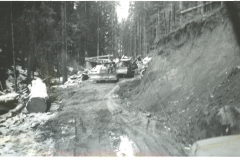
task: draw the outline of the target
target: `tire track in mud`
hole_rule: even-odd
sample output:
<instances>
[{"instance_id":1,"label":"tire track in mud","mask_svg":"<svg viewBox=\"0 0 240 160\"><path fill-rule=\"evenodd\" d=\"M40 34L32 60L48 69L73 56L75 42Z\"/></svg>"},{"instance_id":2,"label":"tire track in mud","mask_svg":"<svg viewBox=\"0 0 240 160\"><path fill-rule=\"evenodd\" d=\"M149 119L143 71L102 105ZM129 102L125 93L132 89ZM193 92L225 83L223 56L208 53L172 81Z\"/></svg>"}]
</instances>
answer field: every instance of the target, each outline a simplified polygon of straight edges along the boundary
<instances>
[{"instance_id":1,"label":"tire track in mud","mask_svg":"<svg viewBox=\"0 0 240 160\"><path fill-rule=\"evenodd\" d=\"M79 105L71 105L66 107L61 114L61 118L57 120L58 123L69 127L69 137L66 133L63 135L60 130L55 140L57 144L55 147L58 152L54 155L57 156L114 156L122 154L121 145L126 138L130 140L128 144L132 145L133 156L168 156L183 155L171 148L177 148L172 144L167 144L168 140L164 134L155 133L155 123L151 121L143 114L134 108L126 107L120 104L121 99L114 97L116 89L119 89L119 84L134 80L130 80L122 80L116 85L103 84L101 85L89 84L77 91L76 95L80 95L87 90L93 89L97 91L97 96L89 93L84 95L89 97L84 97L80 100L73 100L79 103ZM59 129L58 125L54 125L53 128ZM73 99L66 99L68 103ZM69 119L72 119L70 124ZM73 119L76 117L75 122ZM65 140L59 140L63 138ZM71 137L74 139L69 139Z\"/></svg>"},{"instance_id":2,"label":"tire track in mud","mask_svg":"<svg viewBox=\"0 0 240 160\"><path fill-rule=\"evenodd\" d=\"M140 114L135 115L135 117L132 117L131 113L118 104L117 104L115 99L113 98L113 94L115 90L119 88L119 85L117 85L105 96L107 99L107 107L114 117L113 119L114 119L116 123L121 124L121 130L126 133L127 136L135 143L140 151L139 155L146 156L170 156L183 155L179 152L180 153L174 153L170 151L169 150L164 143L165 142L166 143L167 141L165 137L164 139L164 135L162 135L163 139L164 140L159 140L162 142L158 142L156 137L147 133L148 129L149 119L146 117L142 116L142 118ZM138 120L143 121L145 120L147 122L142 126L136 126L131 123ZM128 81L125 81L121 83L124 83Z\"/></svg>"}]
</instances>

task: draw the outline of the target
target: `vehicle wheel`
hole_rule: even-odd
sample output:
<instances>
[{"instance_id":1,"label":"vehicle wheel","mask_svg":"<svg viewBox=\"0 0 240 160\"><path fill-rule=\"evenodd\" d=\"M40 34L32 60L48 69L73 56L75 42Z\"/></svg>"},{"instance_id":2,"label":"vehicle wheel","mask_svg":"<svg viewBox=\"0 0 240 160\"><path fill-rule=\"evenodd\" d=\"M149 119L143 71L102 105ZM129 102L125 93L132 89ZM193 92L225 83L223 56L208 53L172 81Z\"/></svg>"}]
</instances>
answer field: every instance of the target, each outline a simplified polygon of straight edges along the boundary
<instances>
[{"instance_id":1,"label":"vehicle wheel","mask_svg":"<svg viewBox=\"0 0 240 160\"><path fill-rule=\"evenodd\" d=\"M119 80L119 75L117 75L117 80L114 82L118 82Z\"/></svg>"},{"instance_id":2,"label":"vehicle wheel","mask_svg":"<svg viewBox=\"0 0 240 160\"><path fill-rule=\"evenodd\" d=\"M144 69L141 73L141 75L144 75L146 71Z\"/></svg>"},{"instance_id":3,"label":"vehicle wheel","mask_svg":"<svg viewBox=\"0 0 240 160\"><path fill-rule=\"evenodd\" d=\"M129 76L131 78L135 77L134 76L135 71L134 73L134 71L130 73Z\"/></svg>"},{"instance_id":4,"label":"vehicle wheel","mask_svg":"<svg viewBox=\"0 0 240 160\"><path fill-rule=\"evenodd\" d=\"M125 76L128 78L133 78L134 77L134 73L129 73Z\"/></svg>"}]
</instances>

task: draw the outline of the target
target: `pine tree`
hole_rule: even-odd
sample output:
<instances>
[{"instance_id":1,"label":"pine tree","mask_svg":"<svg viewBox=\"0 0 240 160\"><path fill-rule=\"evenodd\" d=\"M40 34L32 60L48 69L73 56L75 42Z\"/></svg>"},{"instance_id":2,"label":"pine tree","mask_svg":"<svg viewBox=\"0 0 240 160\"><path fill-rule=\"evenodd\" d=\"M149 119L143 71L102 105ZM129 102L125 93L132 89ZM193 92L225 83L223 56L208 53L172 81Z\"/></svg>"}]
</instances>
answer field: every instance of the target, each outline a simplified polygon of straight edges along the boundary
<instances>
[{"instance_id":1,"label":"pine tree","mask_svg":"<svg viewBox=\"0 0 240 160\"><path fill-rule=\"evenodd\" d=\"M63 79L62 83L65 83L67 80L67 58L66 39L67 38L66 35L66 2L63 1L62 3L61 10L61 15L62 21L61 19L62 26L61 30L62 34L61 52L62 64L62 75Z\"/></svg>"}]
</instances>

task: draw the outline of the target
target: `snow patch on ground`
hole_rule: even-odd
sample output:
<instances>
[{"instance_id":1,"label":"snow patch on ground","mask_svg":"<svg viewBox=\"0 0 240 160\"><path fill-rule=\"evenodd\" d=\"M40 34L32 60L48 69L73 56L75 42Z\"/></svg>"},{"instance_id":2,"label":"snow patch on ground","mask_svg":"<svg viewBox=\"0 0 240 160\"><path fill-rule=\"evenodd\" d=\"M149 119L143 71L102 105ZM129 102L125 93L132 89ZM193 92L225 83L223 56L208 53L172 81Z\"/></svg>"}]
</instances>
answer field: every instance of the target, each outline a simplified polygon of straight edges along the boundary
<instances>
[{"instance_id":1,"label":"snow patch on ground","mask_svg":"<svg viewBox=\"0 0 240 160\"><path fill-rule=\"evenodd\" d=\"M1 123L0 128L1 128L0 141L0 155L3 156L53 156L54 144L54 140L50 137L45 137L43 133L39 130L37 128L56 116L56 113L37 113L25 114L20 114L7 120L3 123Z\"/></svg>"},{"instance_id":2,"label":"snow patch on ground","mask_svg":"<svg viewBox=\"0 0 240 160\"><path fill-rule=\"evenodd\" d=\"M22 66L17 65L16 68L17 71L18 69L19 73L27 75L25 74L27 74L27 70L23 70L22 67Z\"/></svg>"},{"instance_id":3,"label":"snow patch on ground","mask_svg":"<svg viewBox=\"0 0 240 160\"><path fill-rule=\"evenodd\" d=\"M152 58L147 56L148 57L145 57L142 61L144 65L146 65L150 62Z\"/></svg>"},{"instance_id":4,"label":"snow patch on ground","mask_svg":"<svg viewBox=\"0 0 240 160\"><path fill-rule=\"evenodd\" d=\"M135 154L139 152L138 148L137 148L135 143L126 136L120 136L120 141L121 139L120 144L118 150L116 153L118 157L125 157L123 156L130 157L134 157Z\"/></svg>"},{"instance_id":5,"label":"snow patch on ground","mask_svg":"<svg viewBox=\"0 0 240 160\"><path fill-rule=\"evenodd\" d=\"M49 97L48 96L47 91L46 84L42 82L42 80L40 78L36 78L38 79L32 81L32 86L30 87L29 85L30 95L30 99L34 97L45 98Z\"/></svg>"},{"instance_id":6,"label":"snow patch on ground","mask_svg":"<svg viewBox=\"0 0 240 160\"><path fill-rule=\"evenodd\" d=\"M19 90L21 90L25 88L26 87L27 87L26 85L21 82L25 81L27 78L27 70L22 69L22 66L17 65L16 68L16 69L19 73L17 77L17 85ZM14 90L14 85L15 81L13 75L14 77L13 72L13 70L8 69L7 71L8 77L8 78L5 82L7 88L7 92L13 92ZM39 78L36 76L39 76L39 73L38 72L34 72L34 74L35 78ZM13 66L12 67L13 69Z\"/></svg>"},{"instance_id":7,"label":"snow patch on ground","mask_svg":"<svg viewBox=\"0 0 240 160\"><path fill-rule=\"evenodd\" d=\"M14 92L4 95L1 96L1 100L5 100L5 102L11 99L15 99L18 95L19 97L19 94Z\"/></svg>"}]
</instances>

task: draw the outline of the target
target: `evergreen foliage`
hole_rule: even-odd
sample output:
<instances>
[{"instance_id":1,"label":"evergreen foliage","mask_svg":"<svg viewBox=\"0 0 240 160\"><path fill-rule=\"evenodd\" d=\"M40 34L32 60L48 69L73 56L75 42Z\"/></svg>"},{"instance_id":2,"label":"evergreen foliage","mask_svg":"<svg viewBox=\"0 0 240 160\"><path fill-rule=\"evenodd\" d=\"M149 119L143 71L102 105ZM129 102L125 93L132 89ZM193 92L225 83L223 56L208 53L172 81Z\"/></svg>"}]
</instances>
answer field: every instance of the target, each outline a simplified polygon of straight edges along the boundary
<instances>
[{"instance_id":1,"label":"evergreen foliage","mask_svg":"<svg viewBox=\"0 0 240 160\"><path fill-rule=\"evenodd\" d=\"M61 2L51 1L32 1L12 2L12 11L11 8L11 2L5 1L7 2L2 1L0 4L0 22L1 26L0 31L0 47L2 51L0 53L0 68L1 80L3 84L6 79L6 69L13 65L11 27L11 23L10 14L13 14L14 45L16 56L16 63L28 69L28 84L33 77L33 71L38 70L42 78L50 76L60 76L63 74L62 69L62 58L60 55L62 43L62 31ZM66 26L65 30L66 34L65 40L66 49L67 65L76 64L83 65L84 63L85 56L97 56L97 44L99 41L99 51L100 55L109 54L115 54L117 49L116 46L116 35L118 26L116 10L116 5L119 3L112 1L66 1ZM54 68L58 70L57 75L54 71ZM99 40L97 33L99 26ZM99 19L99 25L97 19Z\"/></svg>"}]
</instances>

